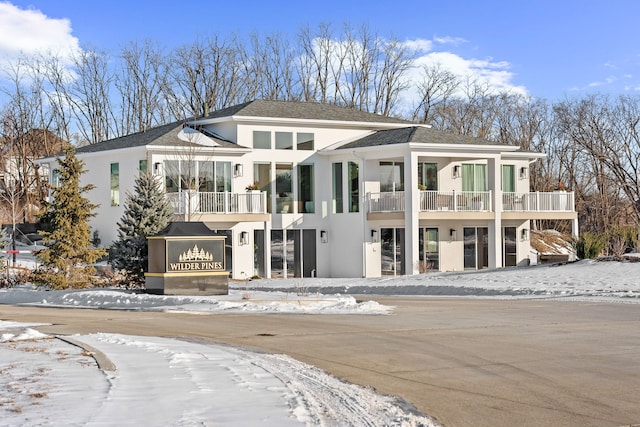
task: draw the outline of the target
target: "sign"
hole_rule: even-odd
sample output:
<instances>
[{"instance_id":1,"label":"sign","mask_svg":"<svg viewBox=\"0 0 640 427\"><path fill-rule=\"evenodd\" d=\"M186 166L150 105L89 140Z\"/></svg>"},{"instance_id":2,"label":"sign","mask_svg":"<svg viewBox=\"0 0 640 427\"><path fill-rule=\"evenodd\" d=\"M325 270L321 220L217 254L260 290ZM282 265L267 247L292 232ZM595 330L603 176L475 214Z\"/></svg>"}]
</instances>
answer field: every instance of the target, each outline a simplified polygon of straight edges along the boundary
<instances>
[{"instance_id":1,"label":"sign","mask_svg":"<svg viewBox=\"0 0 640 427\"><path fill-rule=\"evenodd\" d=\"M200 272L204 273L208 272L225 271L225 242L224 238L207 239L199 239L179 240L167 239L167 272Z\"/></svg>"}]
</instances>

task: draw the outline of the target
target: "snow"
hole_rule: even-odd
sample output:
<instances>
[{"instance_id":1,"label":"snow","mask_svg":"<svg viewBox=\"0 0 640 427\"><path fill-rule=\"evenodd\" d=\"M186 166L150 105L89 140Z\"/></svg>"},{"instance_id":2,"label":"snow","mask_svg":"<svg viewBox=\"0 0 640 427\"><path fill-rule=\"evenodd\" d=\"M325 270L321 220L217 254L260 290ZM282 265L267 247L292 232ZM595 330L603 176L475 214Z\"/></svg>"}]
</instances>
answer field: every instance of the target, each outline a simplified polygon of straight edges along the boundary
<instances>
[{"instance_id":1,"label":"snow","mask_svg":"<svg viewBox=\"0 0 640 427\"><path fill-rule=\"evenodd\" d=\"M37 331L37 325L0 321L0 418L6 426L63 425L171 425L189 426L194 425L377 425L432 426L436 423L426 416L415 413L409 404L393 397L380 395L370 389L346 383L312 366L301 363L285 355L259 353L210 343L103 333L73 336L84 348ZM227 312L333 314L337 313L363 316L392 314L395 308L367 300L362 295L422 295L456 297L564 300L571 299L640 303L640 262L587 260L563 265L541 265L532 267L362 279L286 279L231 282L229 295L195 297L151 295L116 289L99 289L68 291L47 291L28 286L0 290L0 304L152 311L177 311L197 313ZM115 370L99 369L91 349L104 353L115 366Z\"/></svg>"}]
</instances>

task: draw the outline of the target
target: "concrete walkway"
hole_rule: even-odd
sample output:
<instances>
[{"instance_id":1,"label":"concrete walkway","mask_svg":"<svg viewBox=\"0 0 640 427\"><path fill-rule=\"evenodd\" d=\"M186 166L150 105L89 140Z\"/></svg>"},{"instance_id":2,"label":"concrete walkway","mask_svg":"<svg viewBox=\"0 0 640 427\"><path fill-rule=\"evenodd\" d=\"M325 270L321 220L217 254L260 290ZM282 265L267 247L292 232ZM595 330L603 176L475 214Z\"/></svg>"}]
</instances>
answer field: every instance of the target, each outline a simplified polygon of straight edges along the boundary
<instances>
[{"instance_id":1,"label":"concrete walkway","mask_svg":"<svg viewBox=\"0 0 640 427\"><path fill-rule=\"evenodd\" d=\"M60 335L78 333L107 332L127 334L194 338L287 354L354 383L373 386L380 393L399 395L446 426L620 426L640 424L640 304L539 301L514 301L409 297L367 297L383 304L397 306L395 314L390 316L326 315L224 314L200 315L0 306L0 318L15 321L47 322L55 325L37 328L43 332Z\"/></svg>"}]
</instances>

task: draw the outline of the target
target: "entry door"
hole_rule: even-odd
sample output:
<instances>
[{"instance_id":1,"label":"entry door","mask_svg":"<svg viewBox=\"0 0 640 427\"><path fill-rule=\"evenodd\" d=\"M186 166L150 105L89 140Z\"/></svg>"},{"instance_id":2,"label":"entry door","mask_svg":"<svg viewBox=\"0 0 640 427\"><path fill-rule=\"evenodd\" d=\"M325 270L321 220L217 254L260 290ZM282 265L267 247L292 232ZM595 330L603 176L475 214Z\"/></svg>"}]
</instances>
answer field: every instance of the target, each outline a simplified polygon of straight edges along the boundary
<instances>
[{"instance_id":1,"label":"entry door","mask_svg":"<svg viewBox=\"0 0 640 427\"><path fill-rule=\"evenodd\" d=\"M296 277L312 277L316 275L316 229L311 229L299 230L301 229L278 230L275 229L271 231L271 274L273 278Z\"/></svg>"},{"instance_id":2,"label":"entry door","mask_svg":"<svg viewBox=\"0 0 640 427\"><path fill-rule=\"evenodd\" d=\"M464 239L464 269L477 269L488 268L488 227L464 227L463 231Z\"/></svg>"},{"instance_id":3,"label":"entry door","mask_svg":"<svg viewBox=\"0 0 640 427\"><path fill-rule=\"evenodd\" d=\"M401 275L405 274L404 264L405 266L404 242L405 238L404 233L405 232L404 228L381 228L381 271L383 275Z\"/></svg>"},{"instance_id":4,"label":"entry door","mask_svg":"<svg viewBox=\"0 0 640 427\"><path fill-rule=\"evenodd\" d=\"M503 227L503 265L506 267L512 266L516 266L517 262L517 254L516 235L517 227Z\"/></svg>"}]
</instances>

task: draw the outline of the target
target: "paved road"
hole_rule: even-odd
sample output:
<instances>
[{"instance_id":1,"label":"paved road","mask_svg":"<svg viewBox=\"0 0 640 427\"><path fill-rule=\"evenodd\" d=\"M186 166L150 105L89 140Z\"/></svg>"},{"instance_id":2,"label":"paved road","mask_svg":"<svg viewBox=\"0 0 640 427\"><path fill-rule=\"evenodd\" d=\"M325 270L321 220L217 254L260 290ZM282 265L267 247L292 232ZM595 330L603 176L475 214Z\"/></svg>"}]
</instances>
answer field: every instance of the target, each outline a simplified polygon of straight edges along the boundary
<instances>
[{"instance_id":1,"label":"paved road","mask_svg":"<svg viewBox=\"0 0 640 427\"><path fill-rule=\"evenodd\" d=\"M640 304L539 301L514 301L409 297L367 297L396 307L395 315L387 316L337 315L219 314L205 315L16 307L0 306L0 320L49 322L55 325L38 328L44 332L62 334L103 332L174 337L189 337L288 354L297 359L320 367L353 383L372 385L379 392L401 396L448 427L465 426L618 426L640 424Z\"/></svg>"}]
</instances>

